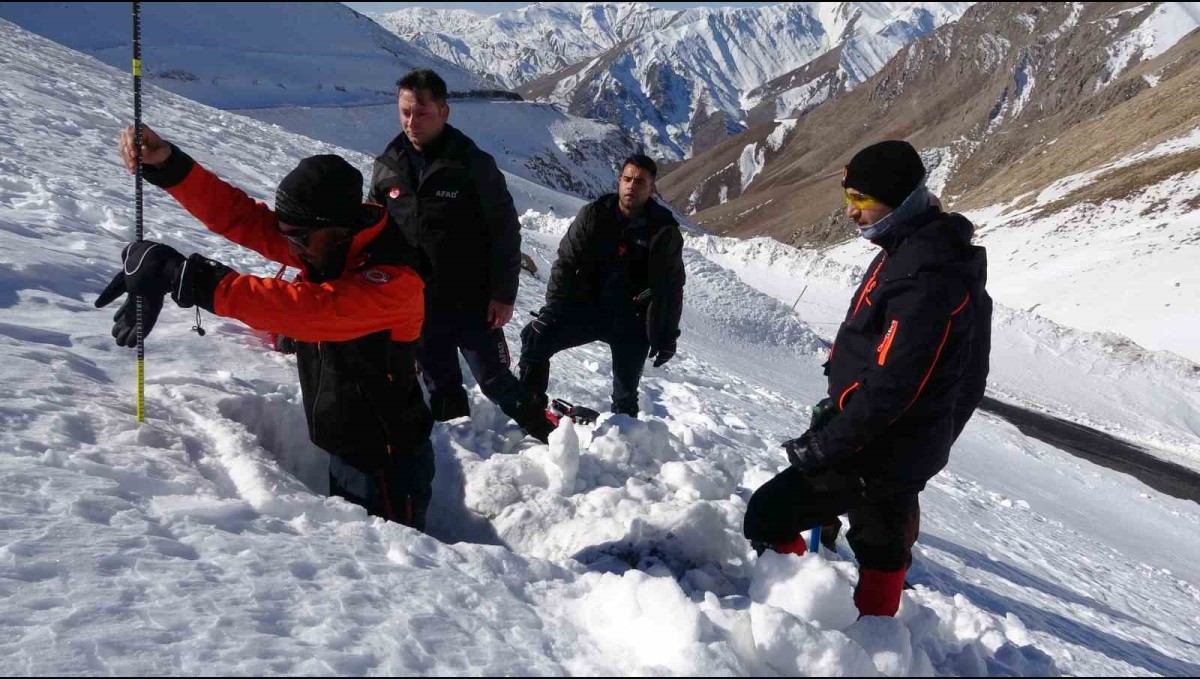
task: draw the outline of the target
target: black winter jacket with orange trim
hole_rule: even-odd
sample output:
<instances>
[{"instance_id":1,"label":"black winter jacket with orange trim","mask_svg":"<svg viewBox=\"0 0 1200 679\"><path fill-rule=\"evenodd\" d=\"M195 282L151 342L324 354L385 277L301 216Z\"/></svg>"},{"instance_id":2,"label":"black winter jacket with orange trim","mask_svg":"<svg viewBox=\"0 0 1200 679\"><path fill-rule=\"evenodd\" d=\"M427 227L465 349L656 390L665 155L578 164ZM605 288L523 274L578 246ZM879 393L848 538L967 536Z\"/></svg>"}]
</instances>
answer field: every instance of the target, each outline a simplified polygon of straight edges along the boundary
<instances>
[{"instance_id":1,"label":"black winter jacket with orange trim","mask_svg":"<svg viewBox=\"0 0 1200 679\"><path fill-rule=\"evenodd\" d=\"M918 490L946 464L951 446L982 398L989 366L992 302L986 291L986 250L970 244L974 226L961 215L944 213L936 207L893 229L876 243L882 249L867 270L839 330L827 366L829 393L839 414L814 435L816 443L833 467L862 477L868 484L892 490Z\"/></svg>"}]
</instances>

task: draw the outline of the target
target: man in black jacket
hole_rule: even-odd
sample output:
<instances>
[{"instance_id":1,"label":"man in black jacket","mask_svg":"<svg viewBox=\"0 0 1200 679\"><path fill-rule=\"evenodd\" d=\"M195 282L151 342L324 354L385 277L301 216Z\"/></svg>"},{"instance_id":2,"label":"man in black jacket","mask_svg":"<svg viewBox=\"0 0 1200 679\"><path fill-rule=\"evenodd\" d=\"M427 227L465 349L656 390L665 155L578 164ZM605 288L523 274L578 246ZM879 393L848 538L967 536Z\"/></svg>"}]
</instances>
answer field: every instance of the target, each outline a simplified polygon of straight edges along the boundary
<instances>
[{"instance_id":1,"label":"man in black jacket","mask_svg":"<svg viewBox=\"0 0 1200 679\"><path fill-rule=\"evenodd\" d=\"M625 160L619 180L619 193L606 195L583 207L561 242L543 308L523 330L519 368L522 381L539 402L545 404L551 357L559 351L599 340L611 345L613 370L612 412L636 416L638 412L638 386L646 357L654 359L655 368L674 357L682 309L685 274L682 256L683 241L679 226L670 211L653 200L657 170L654 161L640 153Z\"/></svg>"},{"instance_id":2,"label":"man in black jacket","mask_svg":"<svg viewBox=\"0 0 1200 679\"><path fill-rule=\"evenodd\" d=\"M423 275L426 280L426 314L419 347L419 361L434 417L441 422L470 414L458 357L461 352L485 395L496 403L528 433L544 441L552 429L543 409L528 400L510 368L511 358L502 329L512 318L520 269L520 224L503 176L492 157L461 132L448 124L447 84L432 70L414 70L398 81L398 108L403 130L377 159L373 168L371 201L385 205L409 243L423 252Z\"/></svg>"},{"instance_id":3,"label":"man in black jacket","mask_svg":"<svg viewBox=\"0 0 1200 679\"><path fill-rule=\"evenodd\" d=\"M974 226L960 215L942 213L924 186L925 169L916 151L905 141L885 141L862 150L849 162L843 180L848 216L858 222L862 236L881 248L855 293L826 365L829 382L826 417L816 418L805 435L783 444L792 465L754 493L748 505L743 532L758 548L793 553L804 552L800 532L810 527L835 523L839 514L849 513L851 529L847 537L859 562L861 576L854 599L862 615L895 615L919 524L918 492L947 462L951 446L983 396L988 368L992 303L986 292L986 252L970 243Z\"/></svg>"}]
</instances>

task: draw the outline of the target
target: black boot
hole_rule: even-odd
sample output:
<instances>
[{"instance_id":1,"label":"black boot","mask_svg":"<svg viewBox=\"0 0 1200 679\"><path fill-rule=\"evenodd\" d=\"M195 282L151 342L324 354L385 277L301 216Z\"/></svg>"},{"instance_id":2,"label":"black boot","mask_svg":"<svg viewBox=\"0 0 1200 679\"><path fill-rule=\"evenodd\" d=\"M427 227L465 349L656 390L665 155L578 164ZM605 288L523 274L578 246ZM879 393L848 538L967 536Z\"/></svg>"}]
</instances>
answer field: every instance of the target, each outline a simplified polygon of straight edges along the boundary
<instances>
[{"instance_id":1,"label":"black boot","mask_svg":"<svg viewBox=\"0 0 1200 679\"><path fill-rule=\"evenodd\" d=\"M619 402L615 400L612 403L610 411L615 414L622 414L627 415L636 419L639 413L639 409L636 396L630 399L623 399Z\"/></svg>"},{"instance_id":2,"label":"black boot","mask_svg":"<svg viewBox=\"0 0 1200 679\"><path fill-rule=\"evenodd\" d=\"M544 443L548 443L548 437L557 427L557 422L536 399L531 399L518 405L514 419L523 431L528 435Z\"/></svg>"},{"instance_id":3,"label":"black boot","mask_svg":"<svg viewBox=\"0 0 1200 679\"><path fill-rule=\"evenodd\" d=\"M469 401L466 391L460 388L446 392L434 392L430 394L430 409L434 420L443 422L470 415L470 408Z\"/></svg>"}]
</instances>

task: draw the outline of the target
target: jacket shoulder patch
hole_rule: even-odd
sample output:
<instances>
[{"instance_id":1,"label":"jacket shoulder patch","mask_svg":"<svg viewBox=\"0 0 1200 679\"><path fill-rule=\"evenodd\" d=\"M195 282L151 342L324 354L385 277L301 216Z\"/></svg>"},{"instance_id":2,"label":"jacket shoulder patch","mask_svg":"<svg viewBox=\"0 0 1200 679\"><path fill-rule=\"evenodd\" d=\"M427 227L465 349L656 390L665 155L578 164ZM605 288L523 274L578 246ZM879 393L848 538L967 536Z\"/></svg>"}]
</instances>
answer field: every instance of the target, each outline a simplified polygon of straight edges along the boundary
<instances>
[{"instance_id":1,"label":"jacket shoulder patch","mask_svg":"<svg viewBox=\"0 0 1200 679\"><path fill-rule=\"evenodd\" d=\"M379 269L364 269L361 274L364 280L371 283L380 285L388 283L392 277L387 273Z\"/></svg>"}]
</instances>

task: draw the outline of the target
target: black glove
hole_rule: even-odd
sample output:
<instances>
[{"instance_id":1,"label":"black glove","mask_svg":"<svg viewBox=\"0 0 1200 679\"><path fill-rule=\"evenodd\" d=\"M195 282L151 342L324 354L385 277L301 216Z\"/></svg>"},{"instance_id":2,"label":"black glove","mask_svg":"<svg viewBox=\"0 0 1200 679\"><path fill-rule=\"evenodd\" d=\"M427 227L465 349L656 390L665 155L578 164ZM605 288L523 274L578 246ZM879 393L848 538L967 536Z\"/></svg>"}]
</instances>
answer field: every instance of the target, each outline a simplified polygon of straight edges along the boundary
<instances>
[{"instance_id":1,"label":"black glove","mask_svg":"<svg viewBox=\"0 0 1200 679\"><path fill-rule=\"evenodd\" d=\"M551 325L557 320L557 312L553 305L545 305L537 312L533 314L535 317L530 326L534 332L540 335Z\"/></svg>"},{"instance_id":2,"label":"black glove","mask_svg":"<svg viewBox=\"0 0 1200 679\"><path fill-rule=\"evenodd\" d=\"M830 461L817 443L814 430L810 430L798 438L787 441L782 444L793 467L807 475L818 473L830 467Z\"/></svg>"},{"instance_id":3,"label":"black glove","mask_svg":"<svg viewBox=\"0 0 1200 679\"><path fill-rule=\"evenodd\" d=\"M811 409L811 416L809 429L814 432L822 430L836 417L839 412L835 406L831 398L826 397L816 404Z\"/></svg>"},{"instance_id":4,"label":"black glove","mask_svg":"<svg viewBox=\"0 0 1200 679\"><path fill-rule=\"evenodd\" d=\"M674 340L662 344L658 347L651 347L648 357L654 359L653 367L659 367L671 360L676 355L676 344Z\"/></svg>"},{"instance_id":5,"label":"black glove","mask_svg":"<svg viewBox=\"0 0 1200 679\"><path fill-rule=\"evenodd\" d=\"M150 241L140 241L128 245L122 253L123 267L95 301L96 308L103 308L125 293L129 295L114 316L112 334L118 346L137 347L136 326L136 304L133 297L140 295L143 300L143 337L148 336L153 328L161 311L166 293L177 289L179 276L185 259L179 252L168 246Z\"/></svg>"}]
</instances>

